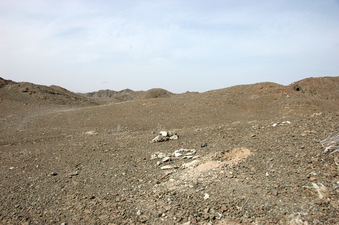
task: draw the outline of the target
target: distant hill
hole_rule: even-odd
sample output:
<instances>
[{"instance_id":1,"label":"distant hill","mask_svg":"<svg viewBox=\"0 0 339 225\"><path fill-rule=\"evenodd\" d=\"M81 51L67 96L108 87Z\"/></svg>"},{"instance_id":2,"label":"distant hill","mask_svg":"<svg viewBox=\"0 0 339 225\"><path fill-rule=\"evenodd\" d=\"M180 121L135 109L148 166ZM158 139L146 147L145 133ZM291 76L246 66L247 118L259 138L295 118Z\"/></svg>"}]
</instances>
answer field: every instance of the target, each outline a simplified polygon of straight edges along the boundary
<instances>
[{"instance_id":1,"label":"distant hill","mask_svg":"<svg viewBox=\"0 0 339 225\"><path fill-rule=\"evenodd\" d=\"M0 101L5 100L28 103L35 103L44 104L88 106L101 104L145 99L168 98L177 97L190 99L193 98L195 102L206 101L206 105L211 105L211 100L222 105L226 102L247 108L257 108L261 105L268 107L272 107L272 112L278 107L274 105L275 101L284 99L285 104L292 104L293 100L302 104L320 105L325 104L329 101L333 103L339 100L339 77L330 77L308 78L298 81L286 86L268 82L246 85L239 85L222 89L209 91L202 93L192 93L176 94L161 88L154 88L147 91L134 91L130 89L125 89L120 91L104 90L82 94L77 94L58 86L53 85L51 86L38 85L26 82L15 82L0 77Z\"/></svg>"},{"instance_id":2,"label":"distant hill","mask_svg":"<svg viewBox=\"0 0 339 225\"><path fill-rule=\"evenodd\" d=\"M108 90L100 90L95 92L91 92L83 94L82 95L87 97L90 98L106 102L118 102L134 100L136 96L138 93L130 89L126 89L119 91L115 91L107 89Z\"/></svg>"},{"instance_id":3,"label":"distant hill","mask_svg":"<svg viewBox=\"0 0 339 225\"><path fill-rule=\"evenodd\" d=\"M51 104L60 105L78 105L85 106L98 105L98 103L92 99L87 98L78 94L76 94L61 87L53 85L51 86L38 85L26 82L16 82L9 80L4 79L0 77L0 99L10 101L20 102L27 103Z\"/></svg>"},{"instance_id":4,"label":"distant hill","mask_svg":"<svg viewBox=\"0 0 339 225\"><path fill-rule=\"evenodd\" d=\"M103 101L116 102L129 101L139 99L161 98L165 98L172 97L174 94L164 89L158 88L154 88L147 91L134 91L130 89L125 89L120 91L106 90L99 90L99 91L82 94L82 95L90 98L99 100Z\"/></svg>"}]
</instances>

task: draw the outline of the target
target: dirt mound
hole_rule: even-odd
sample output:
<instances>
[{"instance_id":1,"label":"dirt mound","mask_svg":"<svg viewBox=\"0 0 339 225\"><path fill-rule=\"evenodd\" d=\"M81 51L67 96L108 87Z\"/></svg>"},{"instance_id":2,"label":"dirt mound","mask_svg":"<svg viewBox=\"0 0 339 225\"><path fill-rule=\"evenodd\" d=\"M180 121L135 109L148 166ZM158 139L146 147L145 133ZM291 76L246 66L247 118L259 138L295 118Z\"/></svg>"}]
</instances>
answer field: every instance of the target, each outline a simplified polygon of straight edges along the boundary
<instances>
[{"instance_id":1,"label":"dirt mound","mask_svg":"<svg viewBox=\"0 0 339 225\"><path fill-rule=\"evenodd\" d=\"M164 89L158 88L153 88L155 89L151 89L145 92L144 97L145 99L156 98L167 98L173 96L173 93L170 92Z\"/></svg>"},{"instance_id":2,"label":"dirt mound","mask_svg":"<svg viewBox=\"0 0 339 225\"><path fill-rule=\"evenodd\" d=\"M73 94L60 87L43 87L26 83L11 83L1 79L0 98L0 158L1 162L0 173L0 218L1 224L214 224L336 224L339 219L338 147L339 121L339 107L337 90L338 78L315 79L311 78L287 86L267 82L249 85L242 85L200 93L189 93L174 95L162 89L153 89L149 91L150 98L144 98L147 92L138 92L133 100L116 103L108 101L98 105L84 107L80 104L72 105L72 101L79 101ZM179 139L163 142L151 143L156 131L169 130L178 134ZM60 97L71 104L62 106L55 104ZM301 89L295 88L297 83Z\"/></svg>"},{"instance_id":3,"label":"dirt mound","mask_svg":"<svg viewBox=\"0 0 339 225\"><path fill-rule=\"evenodd\" d=\"M330 100L338 100L339 98L339 77L322 77L318 78L307 78L293 83L288 86L292 88L294 89L294 90L319 99Z\"/></svg>"}]
</instances>

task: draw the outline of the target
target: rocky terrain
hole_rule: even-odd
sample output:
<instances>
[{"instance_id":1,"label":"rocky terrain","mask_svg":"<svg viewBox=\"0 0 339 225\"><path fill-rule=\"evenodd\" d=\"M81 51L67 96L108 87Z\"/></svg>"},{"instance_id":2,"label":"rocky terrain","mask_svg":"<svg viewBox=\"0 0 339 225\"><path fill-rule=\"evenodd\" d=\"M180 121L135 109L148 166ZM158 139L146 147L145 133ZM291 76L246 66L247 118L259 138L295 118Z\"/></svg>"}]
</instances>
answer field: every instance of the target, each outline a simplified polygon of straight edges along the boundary
<instances>
[{"instance_id":1,"label":"rocky terrain","mask_svg":"<svg viewBox=\"0 0 339 225\"><path fill-rule=\"evenodd\" d=\"M164 89L159 88L155 88L147 91L134 91L130 89L126 89L119 91L105 90L101 90L96 92L92 92L83 94L82 95L89 98L94 99L102 103L108 102L110 103L114 103L118 102L135 100L140 99L159 98L163 98L172 97L174 94Z\"/></svg>"},{"instance_id":2,"label":"rocky terrain","mask_svg":"<svg viewBox=\"0 0 339 225\"><path fill-rule=\"evenodd\" d=\"M120 92L105 91L89 94L76 94L57 86L45 86L28 83L19 83L0 78L0 158L1 162L0 179L1 202L0 207L0 224L186 224L292 224L296 225L319 224L338 224L339 218L339 156L339 77L307 78L285 86L274 83L260 83L249 85L242 85L200 93L175 94L163 89L136 92L131 90L124 90ZM154 143L150 142L163 130L178 135L179 139L171 139L162 131L164 141Z\"/></svg>"}]
</instances>

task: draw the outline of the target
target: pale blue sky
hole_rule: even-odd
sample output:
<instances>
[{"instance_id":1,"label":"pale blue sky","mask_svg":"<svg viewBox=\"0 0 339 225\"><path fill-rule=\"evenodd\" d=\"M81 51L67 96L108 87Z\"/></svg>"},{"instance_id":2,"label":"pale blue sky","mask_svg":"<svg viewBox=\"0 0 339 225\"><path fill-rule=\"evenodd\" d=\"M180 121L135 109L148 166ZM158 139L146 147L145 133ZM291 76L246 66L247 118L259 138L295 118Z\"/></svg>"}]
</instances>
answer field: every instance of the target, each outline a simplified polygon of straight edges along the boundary
<instances>
[{"instance_id":1,"label":"pale blue sky","mask_svg":"<svg viewBox=\"0 0 339 225\"><path fill-rule=\"evenodd\" d=\"M241 84L247 84L268 81L286 85L303 78L323 76L339 76L339 0L333 0L154 0L10 0L0 0L0 77L17 81L24 81L47 85L58 85L75 92L86 92L104 89L120 90L126 88L137 90L146 90L156 87L164 88L173 92L197 91L201 92Z\"/></svg>"}]
</instances>

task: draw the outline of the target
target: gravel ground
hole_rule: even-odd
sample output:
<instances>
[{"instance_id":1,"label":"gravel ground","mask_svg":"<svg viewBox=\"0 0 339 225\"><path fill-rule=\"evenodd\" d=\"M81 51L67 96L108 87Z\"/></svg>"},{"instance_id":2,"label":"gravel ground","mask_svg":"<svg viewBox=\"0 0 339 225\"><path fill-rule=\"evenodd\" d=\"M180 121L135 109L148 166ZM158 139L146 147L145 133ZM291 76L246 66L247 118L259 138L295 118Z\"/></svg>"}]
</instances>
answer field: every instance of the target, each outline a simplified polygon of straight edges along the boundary
<instances>
[{"instance_id":1,"label":"gravel ground","mask_svg":"<svg viewBox=\"0 0 339 225\"><path fill-rule=\"evenodd\" d=\"M338 152L334 152L335 148L324 153L327 144L320 142L329 137L339 138L339 110L338 97L331 92L331 99L323 90L320 98L300 92L314 86L303 86L300 82L297 91L291 87L268 83L240 86L203 93L182 94L166 98L140 99L120 103L97 105L82 98L82 104L58 104L27 99L27 93L10 92L7 84L0 89L1 125L0 142L1 186L0 224L187 224L339 224L339 205ZM161 130L174 131L179 135L179 139L155 143L150 142ZM180 148L183 155L176 157L173 153Z\"/></svg>"}]
</instances>

